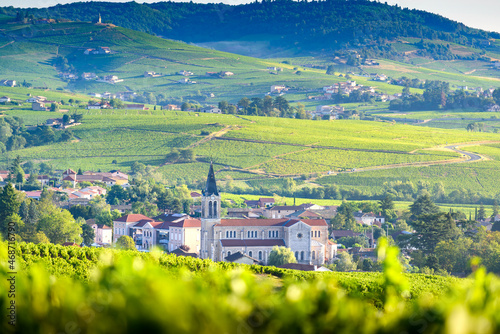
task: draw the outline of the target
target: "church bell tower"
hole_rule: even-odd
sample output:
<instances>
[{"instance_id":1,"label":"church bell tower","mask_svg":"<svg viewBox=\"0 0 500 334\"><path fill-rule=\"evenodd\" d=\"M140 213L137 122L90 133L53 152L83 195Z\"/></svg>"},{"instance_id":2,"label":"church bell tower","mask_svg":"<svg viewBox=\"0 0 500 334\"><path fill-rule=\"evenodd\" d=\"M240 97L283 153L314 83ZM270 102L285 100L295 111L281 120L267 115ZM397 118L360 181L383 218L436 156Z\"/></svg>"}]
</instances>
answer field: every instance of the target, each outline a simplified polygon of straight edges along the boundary
<instances>
[{"instance_id":1,"label":"church bell tower","mask_svg":"<svg viewBox=\"0 0 500 334\"><path fill-rule=\"evenodd\" d=\"M201 237L200 258L216 260L214 257L216 247L214 237L214 226L220 223L221 202L221 198L216 185L215 174L213 169L213 165L211 162L205 188L202 192L201 205Z\"/></svg>"}]
</instances>

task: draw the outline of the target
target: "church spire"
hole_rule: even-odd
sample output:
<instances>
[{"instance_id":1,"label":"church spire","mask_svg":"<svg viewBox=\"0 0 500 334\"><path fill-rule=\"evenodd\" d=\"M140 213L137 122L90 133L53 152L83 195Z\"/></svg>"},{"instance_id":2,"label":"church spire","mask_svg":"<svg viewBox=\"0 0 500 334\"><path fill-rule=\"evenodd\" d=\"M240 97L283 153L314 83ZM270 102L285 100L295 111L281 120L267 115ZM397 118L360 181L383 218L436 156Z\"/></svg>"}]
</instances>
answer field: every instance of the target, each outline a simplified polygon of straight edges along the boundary
<instances>
[{"instance_id":1,"label":"church spire","mask_svg":"<svg viewBox=\"0 0 500 334\"><path fill-rule=\"evenodd\" d=\"M215 175L212 162L211 161L209 172L207 178L207 180L206 187L203 193L204 196L209 196L213 194L214 195L218 196L219 194L217 189Z\"/></svg>"}]
</instances>

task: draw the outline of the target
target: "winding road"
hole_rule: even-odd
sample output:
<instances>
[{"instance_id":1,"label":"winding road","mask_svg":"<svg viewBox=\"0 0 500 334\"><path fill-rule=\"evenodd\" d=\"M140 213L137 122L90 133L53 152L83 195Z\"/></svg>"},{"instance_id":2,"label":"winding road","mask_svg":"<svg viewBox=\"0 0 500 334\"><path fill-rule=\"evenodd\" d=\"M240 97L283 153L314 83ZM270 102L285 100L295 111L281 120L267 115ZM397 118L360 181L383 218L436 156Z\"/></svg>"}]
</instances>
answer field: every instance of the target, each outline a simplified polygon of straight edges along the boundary
<instances>
[{"instance_id":1,"label":"winding road","mask_svg":"<svg viewBox=\"0 0 500 334\"><path fill-rule=\"evenodd\" d=\"M469 145L451 145L449 146L445 146L446 149L449 149L454 151L460 154L467 156L469 158L468 159L464 161L469 162L484 160L486 159L482 156L478 154L465 151L464 151L457 149L457 147L466 146L471 146Z\"/></svg>"}]
</instances>

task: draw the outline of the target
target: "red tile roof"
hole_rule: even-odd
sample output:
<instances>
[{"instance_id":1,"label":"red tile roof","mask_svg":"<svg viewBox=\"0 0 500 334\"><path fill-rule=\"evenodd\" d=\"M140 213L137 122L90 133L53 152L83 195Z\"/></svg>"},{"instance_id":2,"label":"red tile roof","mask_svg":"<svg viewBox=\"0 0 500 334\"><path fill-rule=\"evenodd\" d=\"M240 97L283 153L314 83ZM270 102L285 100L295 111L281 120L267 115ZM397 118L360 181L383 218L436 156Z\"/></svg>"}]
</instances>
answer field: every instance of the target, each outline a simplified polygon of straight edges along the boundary
<instances>
[{"instance_id":1,"label":"red tile roof","mask_svg":"<svg viewBox=\"0 0 500 334\"><path fill-rule=\"evenodd\" d=\"M141 214L128 214L117 219L114 221L121 222L138 222L142 220L154 221L150 218Z\"/></svg>"},{"instance_id":2,"label":"red tile roof","mask_svg":"<svg viewBox=\"0 0 500 334\"><path fill-rule=\"evenodd\" d=\"M222 239L220 241L223 247L263 247L268 246L266 247L279 246L285 246L285 243L283 239Z\"/></svg>"}]
</instances>

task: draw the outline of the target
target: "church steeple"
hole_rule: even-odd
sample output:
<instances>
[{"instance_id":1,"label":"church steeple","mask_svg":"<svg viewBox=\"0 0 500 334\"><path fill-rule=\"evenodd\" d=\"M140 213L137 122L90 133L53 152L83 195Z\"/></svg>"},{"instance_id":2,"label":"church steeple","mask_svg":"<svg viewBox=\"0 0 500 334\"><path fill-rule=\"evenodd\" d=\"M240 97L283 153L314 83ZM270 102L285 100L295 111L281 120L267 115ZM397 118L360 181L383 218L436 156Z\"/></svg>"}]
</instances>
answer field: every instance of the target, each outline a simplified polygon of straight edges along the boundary
<instances>
[{"instance_id":1,"label":"church steeple","mask_svg":"<svg viewBox=\"0 0 500 334\"><path fill-rule=\"evenodd\" d=\"M219 196L219 195L216 183L215 175L212 162L211 163L209 171L207 178L207 181L205 189L203 192L203 196L208 196L212 195Z\"/></svg>"},{"instance_id":2,"label":"church steeple","mask_svg":"<svg viewBox=\"0 0 500 334\"><path fill-rule=\"evenodd\" d=\"M201 198L201 240L200 257L204 259L208 258L213 259L216 251L217 246L214 242L215 238L214 233L214 227L216 224L220 224L221 202L221 198L218 191L216 183L215 174L213 168L213 164L211 163L207 178L207 182L204 190L202 191L203 195Z\"/></svg>"}]
</instances>

